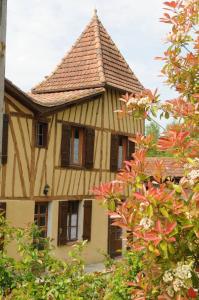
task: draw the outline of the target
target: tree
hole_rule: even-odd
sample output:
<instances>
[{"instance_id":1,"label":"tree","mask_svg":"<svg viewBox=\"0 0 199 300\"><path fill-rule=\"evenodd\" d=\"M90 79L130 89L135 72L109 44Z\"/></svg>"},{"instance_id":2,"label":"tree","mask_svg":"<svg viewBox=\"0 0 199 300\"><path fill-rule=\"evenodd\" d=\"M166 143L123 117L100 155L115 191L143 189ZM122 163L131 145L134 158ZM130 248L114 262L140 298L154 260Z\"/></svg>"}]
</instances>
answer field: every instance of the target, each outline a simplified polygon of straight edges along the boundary
<instances>
[{"instance_id":1,"label":"tree","mask_svg":"<svg viewBox=\"0 0 199 300\"><path fill-rule=\"evenodd\" d=\"M157 141L160 136L160 128L157 123L156 123L152 121L151 123L146 126L146 135L152 135L154 137L154 141L156 141L157 143Z\"/></svg>"},{"instance_id":2,"label":"tree","mask_svg":"<svg viewBox=\"0 0 199 300\"><path fill-rule=\"evenodd\" d=\"M134 159L126 163L124 170L118 174L116 182L103 184L99 187L93 189L94 193L107 204L110 215L117 218L114 224L125 229L129 248L134 252L142 252L142 270L137 276L137 280L132 280L129 284L132 288L132 299L139 300L153 299L164 300L176 299L175 300L199 299L199 278L198 274L199 268L199 132L199 52L198 24L199 16L199 0L176 0L165 2L165 12L160 21L170 25L171 29L167 38L168 47L161 59L164 63L161 73L166 77L167 84L178 92L179 96L162 104L157 92L153 93L148 89L134 95L125 94L122 98L123 106L120 114L135 114L140 118L150 119L150 113L156 116L158 109L162 109L161 116L167 119L171 116L179 123L165 131L158 140L157 147L158 151L166 151L174 156L185 170L184 176L178 184L166 178L162 162L158 159L154 167L155 171L154 182L151 183L150 178L145 173L146 157L153 141L151 135L145 137L140 135L136 136L137 149L133 156ZM131 192L124 202L119 200L126 189Z\"/></svg>"}]
</instances>

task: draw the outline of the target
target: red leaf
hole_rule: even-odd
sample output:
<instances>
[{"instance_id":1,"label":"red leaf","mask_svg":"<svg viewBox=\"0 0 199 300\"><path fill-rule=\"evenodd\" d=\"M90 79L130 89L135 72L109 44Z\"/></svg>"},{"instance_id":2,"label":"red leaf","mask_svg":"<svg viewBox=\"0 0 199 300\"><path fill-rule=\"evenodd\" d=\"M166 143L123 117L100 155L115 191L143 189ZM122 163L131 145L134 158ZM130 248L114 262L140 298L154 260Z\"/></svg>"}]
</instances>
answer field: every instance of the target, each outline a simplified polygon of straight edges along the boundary
<instances>
[{"instance_id":1,"label":"red leaf","mask_svg":"<svg viewBox=\"0 0 199 300\"><path fill-rule=\"evenodd\" d=\"M172 2L164 2L165 5L170 7L175 8L177 7L177 3L174 1L170 1Z\"/></svg>"},{"instance_id":2,"label":"red leaf","mask_svg":"<svg viewBox=\"0 0 199 300\"><path fill-rule=\"evenodd\" d=\"M165 234L170 234L174 229L177 225L176 221L175 223L171 223L168 225L167 226L165 232Z\"/></svg>"},{"instance_id":3,"label":"red leaf","mask_svg":"<svg viewBox=\"0 0 199 300\"><path fill-rule=\"evenodd\" d=\"M147 200L145 196L139 193L134 193L134 196L137 198L135 199L142 200L146 201Z\"/></svg>"},{"instance_id":4,"label":"red leaf","mask_svg":"<svg viewBox=\"0 0 199 300\"><path fill-rule=\"evenodd\" d=\"M197 298L198 293L192 288L189 288L188 293L188 297L193 298Z\"/></svg>"}]
</instances>

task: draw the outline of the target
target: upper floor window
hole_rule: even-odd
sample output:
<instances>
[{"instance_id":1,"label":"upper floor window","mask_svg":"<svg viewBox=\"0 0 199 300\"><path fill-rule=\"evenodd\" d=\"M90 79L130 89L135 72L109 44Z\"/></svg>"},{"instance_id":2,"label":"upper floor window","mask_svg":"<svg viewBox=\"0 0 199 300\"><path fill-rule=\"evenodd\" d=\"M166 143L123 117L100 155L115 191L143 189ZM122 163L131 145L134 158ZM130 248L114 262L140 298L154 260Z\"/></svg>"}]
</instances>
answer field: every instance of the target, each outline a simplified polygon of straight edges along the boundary
<instances>
[{"instance_id":1,"label":"upper floor window","mask_svg":"<svg viewBox=\"0 0 199 300\"><path fill-rule=\"evenodd\" d=\"M71 147L70 151L71 155L70 156L70 163L73 165L82 165L83 157L83 129L79 127L72 127L71 130L71 141L70 145Z\"/></svg>"},{"instance_id":2,"label":"upper floor window","mask_svg":"<svg viewBox=\"0 0 199 300\"><path fill-rule=\"evenodd\" d=\"M62 128L61 154L61 167L84 167L87 169L92 169L94 164L94 151L95 133L95 129L91 128L76 126L72 126L66 123L63 123Z\"/></svg>"},{"instance_id":3,"label":"upper floor window","mask_svg":"<svg viewBox=\"0 0 199 300\"><path fill-rule=\"evenodd\" d=\"M123 166L123 162L127 159L126 155L127 157L127 141L128 143L127 137L121 136L119 136L118 149L118 157L117 162L118 166L117 164L118 169L121 169Z\"/></svg>"},{"instance_id":4,"label":"upper floor window","mask_svg":"<svg viewBox=\"0 0 199 300\"><path fill-rule=\"evenodd\" d=\"M48 124L44 122L40 122L40 121L36 123L36 147L46 148L47 146L47 142L48 128Z\"/></svg>"},{"instance_id":5,"label":"upper floor window","mask_svg":"<svg viewBox=\"0 0 199 300\"><path fill-rule=\"evenodd\" d=\"M136 152L135 151L135 146L134 142L130 141L127 136L112 134L111 137L111 143L110 162L110 170L114 172L119 170L123 168L124 166L124 161L132 159L132 153Z\"/></svg>"}]
</instances>

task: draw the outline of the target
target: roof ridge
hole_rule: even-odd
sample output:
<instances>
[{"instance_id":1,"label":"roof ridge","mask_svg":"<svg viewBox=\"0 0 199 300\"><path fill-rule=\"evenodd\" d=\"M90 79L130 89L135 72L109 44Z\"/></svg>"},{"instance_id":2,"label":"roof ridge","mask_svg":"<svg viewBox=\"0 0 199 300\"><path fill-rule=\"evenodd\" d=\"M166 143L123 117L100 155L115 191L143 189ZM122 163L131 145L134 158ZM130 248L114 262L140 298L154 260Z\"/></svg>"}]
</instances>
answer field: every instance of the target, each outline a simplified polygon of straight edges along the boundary
<instances>
[{"instance_id":1,"label":"roof ridge","mask_svg":"<svg viewBox=\"0 0 199 300\"><path fill-rule=\"evenodd\" d=\"M100 27L100 21L97 15L97 10L95 10L94 13L93 20L95 20L97 24L96 25L94 32L95 32L95 36L97 44L96 47L97 55L99 59L98 62L99 66L98 64L99 75L101 83L105 83L106 82L106 78L105 76L103 60L102 49L100 34L100 30L99 25Z\"/></svg>"}]
</instances>

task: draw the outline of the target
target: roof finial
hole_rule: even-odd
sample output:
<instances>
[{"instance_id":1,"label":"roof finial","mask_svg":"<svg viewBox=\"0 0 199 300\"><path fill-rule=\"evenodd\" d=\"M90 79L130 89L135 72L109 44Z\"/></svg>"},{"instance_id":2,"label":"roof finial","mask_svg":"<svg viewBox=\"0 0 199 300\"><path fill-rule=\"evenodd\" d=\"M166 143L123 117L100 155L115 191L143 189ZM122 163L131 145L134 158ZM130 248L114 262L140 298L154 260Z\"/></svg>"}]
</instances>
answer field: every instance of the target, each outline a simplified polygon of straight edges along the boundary
<instances>
[{"instance_id":1,"label":"roof finial","mask_svg":"<svg viewBox=\"0 0 199 300\"><path fill-rule=\"evenodd\" d=\"M96 17L97 17L97 9L95 7L93 16Z\"/></svg>"}]
</instances>

